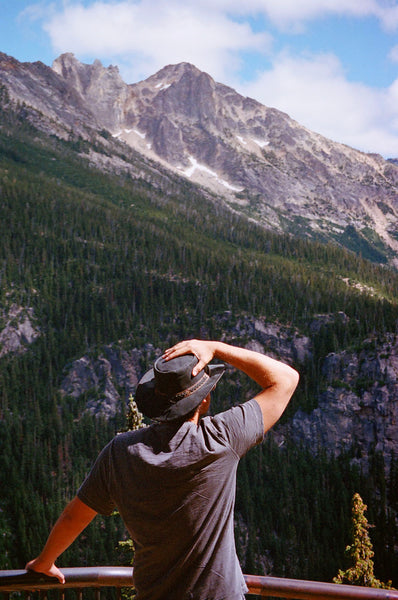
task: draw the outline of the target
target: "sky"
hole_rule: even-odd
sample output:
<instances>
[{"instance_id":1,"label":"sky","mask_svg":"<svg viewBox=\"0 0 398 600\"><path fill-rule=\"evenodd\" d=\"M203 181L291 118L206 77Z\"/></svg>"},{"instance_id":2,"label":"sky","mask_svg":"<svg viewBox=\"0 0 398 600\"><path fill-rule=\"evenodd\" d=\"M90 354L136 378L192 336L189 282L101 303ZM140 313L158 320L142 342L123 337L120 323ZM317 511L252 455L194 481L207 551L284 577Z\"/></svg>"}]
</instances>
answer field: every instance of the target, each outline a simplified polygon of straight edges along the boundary
<instances>
[{"instance_id":1,"label":"sky","mask_svg":"<svg viewBox=\"0 0 398 600\"><path fill-rule=\"evenodd\" d=\"M216 80L266 105L283 111L302 125L329 138L366 152L378 153L385 157L398 157L398 0L38 0L0 0L0 51L24 62L41 61L49 66L62 53L71 52L82 62L90 64L98 58L104 66L117 65L125 83L135 83L150 76L166 65L188 61L209 74Z\"/></svg>"}]
</instances>

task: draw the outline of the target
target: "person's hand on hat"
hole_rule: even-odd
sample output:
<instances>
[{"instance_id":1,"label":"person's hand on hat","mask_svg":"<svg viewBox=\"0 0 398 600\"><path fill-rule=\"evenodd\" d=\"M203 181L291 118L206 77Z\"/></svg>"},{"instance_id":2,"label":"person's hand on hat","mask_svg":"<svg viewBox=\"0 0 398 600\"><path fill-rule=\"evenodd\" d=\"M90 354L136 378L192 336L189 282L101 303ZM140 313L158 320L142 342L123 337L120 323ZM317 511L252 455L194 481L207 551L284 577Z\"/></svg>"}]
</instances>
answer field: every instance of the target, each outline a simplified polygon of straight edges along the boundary
<instances>
[{"instance_id":1,"label":"person's hand on hat","mask_svg":"<svg viewBox=\"0 0 398 600\"><path fill-rule=\"evenodd\" d=\"M214 357L215 353L216 342L192 339L193 340L186 340L178 343L165 351L162 357L165 361L187 354L192 354L197 357L198 361L192 372L192 376L196 376L207 364L209 364Z\"/></svg>"}]
</instances>

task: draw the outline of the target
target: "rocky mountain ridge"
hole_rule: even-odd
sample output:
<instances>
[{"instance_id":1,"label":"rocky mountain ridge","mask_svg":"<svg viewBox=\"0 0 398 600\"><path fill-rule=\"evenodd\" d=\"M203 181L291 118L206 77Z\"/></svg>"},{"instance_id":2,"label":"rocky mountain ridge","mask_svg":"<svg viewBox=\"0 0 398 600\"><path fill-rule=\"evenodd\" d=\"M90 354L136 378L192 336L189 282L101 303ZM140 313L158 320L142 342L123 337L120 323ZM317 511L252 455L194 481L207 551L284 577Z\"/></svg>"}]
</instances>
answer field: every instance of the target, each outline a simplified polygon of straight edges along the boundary
<instances>
[{"instance_id":1,"label":"rocky mountain ridge","mask_svg":"<svg viewBox=\"0 0 398 600\"><path fill-rule=\"evenodd\" d=\"M207 74L187 63L168 66L144 81L129 85L123 82L116 66L104 68L98 60L91 65L82 64L71 54L64 54L54 61L53 68L37 63L21 63L5 55L0 55L0 80L14 101L23 102L44 114L45 127L56 135L67 137L71 132L91 141L99 131L107 130L115 141L123 142L147 158L159 163L179 175L208 188L236 210L274 230L309 236L321 240L333 240L377 261L398 265L398 167L378 155L366 154L327 139L303 127L282 112L240 95L232 89L215 81ZM112 163L112 147L110 139L108 163Z\"/></svg>"}]
</instances>

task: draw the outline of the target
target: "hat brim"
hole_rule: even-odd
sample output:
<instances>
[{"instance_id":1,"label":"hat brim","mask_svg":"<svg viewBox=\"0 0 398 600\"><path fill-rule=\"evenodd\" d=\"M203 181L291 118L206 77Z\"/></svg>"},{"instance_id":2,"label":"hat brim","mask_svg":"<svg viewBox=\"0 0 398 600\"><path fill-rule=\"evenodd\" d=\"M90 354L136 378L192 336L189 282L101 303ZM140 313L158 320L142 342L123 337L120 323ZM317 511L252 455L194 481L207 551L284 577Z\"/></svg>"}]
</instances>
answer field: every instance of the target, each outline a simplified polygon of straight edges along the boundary
<instances>
[{"instance_id":1,"label":"hat brim","mask_svg":"<svg viewBox=\"0 0 398 600\"><path fill-rule=\"evenodd\" d=\"M135 401L139 410L147 417L159 421L169 421L181 418L193 411L207 396L217 384L225 371L225 365L208 365L205 368L208 377L201 387L188 396L172 403L169 398L162 397L155 393L155 381L154 370L150 369L142 378L137 387L135 397Z\"/></svg>"}]
</instances>

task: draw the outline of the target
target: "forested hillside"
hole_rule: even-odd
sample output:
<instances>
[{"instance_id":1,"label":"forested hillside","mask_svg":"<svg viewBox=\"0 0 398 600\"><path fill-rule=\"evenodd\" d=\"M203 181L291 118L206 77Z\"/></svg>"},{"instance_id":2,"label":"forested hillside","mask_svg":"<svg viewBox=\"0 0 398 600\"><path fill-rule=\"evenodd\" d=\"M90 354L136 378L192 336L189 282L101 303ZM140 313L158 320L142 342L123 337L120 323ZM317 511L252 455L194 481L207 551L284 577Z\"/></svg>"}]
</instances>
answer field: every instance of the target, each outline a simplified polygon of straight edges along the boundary
<instances>
[{"instance_id":1,"label":"forested hillside","mask_svg":"<svg viewBox=\"0 0 398 600\"><path fill-rule=\"evenodd\" d=\"M100 448L125 424L125 403L114 418L108 419L85 412L87 397L72 398L60 393L60 384L71 362L86 354L95 355L104 344L140 351L142 373L159 350L180 339L194 336L223 338L241 346L251 341L239 331L239 320L260 318L283 325L311 338L312 351L298 367L302 375L300 387L285 418L287 422L298 408L308 411L315 406L323 375L319 366L328 352L359 346L370 336L396 332L398 277L393 271L371 264L360 257L334 247L272 234L235 214L191 184L170 175L152 179L106 174L88 165L79 139L64 141L46 137L25 122L23 105L16 111L4 108L0 111L0 331L16 306L27 314L38 336L20 351L4 352L0 359L0 442L2 461L0 476L0 568L20 568L39 551L52 523L67 500L72 497ZM245 571L303 578L330 580L344 564L344 549L349 540L350 499L357 490L369 506L368 520L376 526L374 532L376 575L382 579L395 579L397 571L398 461L394 456L387 474L379 453L369 457L369 472L362 473L346 453L334 458L321 451L316 455L290 441L279 447L271 435L261 447L250 453L240 468L237 501L238 548ZM117 516L105 519L99 518L59 561L64 565L110 564L119 562L117 542L125 534ZM231 373L215 395L215 407L224 405L226 394L234 401L254 393L248 381ZM316 314L333 315L343 312L350 319L346 325L336 318L314 333L310 327ZM105 137L103 148L97 143L96 152L106 154Z\"/></svg>"}]
</instances>

